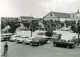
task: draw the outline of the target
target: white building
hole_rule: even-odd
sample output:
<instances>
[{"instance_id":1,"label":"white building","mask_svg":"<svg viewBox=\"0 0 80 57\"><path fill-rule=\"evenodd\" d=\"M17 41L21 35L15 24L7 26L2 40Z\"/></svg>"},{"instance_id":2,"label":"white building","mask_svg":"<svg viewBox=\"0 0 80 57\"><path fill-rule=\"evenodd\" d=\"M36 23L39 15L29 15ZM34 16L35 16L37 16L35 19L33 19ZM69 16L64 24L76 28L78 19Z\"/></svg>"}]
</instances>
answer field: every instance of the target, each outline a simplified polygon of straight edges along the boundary
<instances>
[{"instance_id":1,"label":"white building","mask_svg":"<svg viewBox=\"0 0 80 57\"><path fill-rule=\"evenodd\" d=\"M70 14L68 13L54 12L50 11L52 12L50 12L42 18L45 20L54 20L52 21L57 20L61 21L70 20Z\"/></svg>"},{"instance_id":2,"label":"white building","mask_svg":"<svg viewBox=\"0 0 80 57\"><path fill-rule=\"evenodd\" d=\"M80 21L80 14L79 10L76 12L71 14L71 20L76 21L76 22Z\"/></svg>"}]
</instances>

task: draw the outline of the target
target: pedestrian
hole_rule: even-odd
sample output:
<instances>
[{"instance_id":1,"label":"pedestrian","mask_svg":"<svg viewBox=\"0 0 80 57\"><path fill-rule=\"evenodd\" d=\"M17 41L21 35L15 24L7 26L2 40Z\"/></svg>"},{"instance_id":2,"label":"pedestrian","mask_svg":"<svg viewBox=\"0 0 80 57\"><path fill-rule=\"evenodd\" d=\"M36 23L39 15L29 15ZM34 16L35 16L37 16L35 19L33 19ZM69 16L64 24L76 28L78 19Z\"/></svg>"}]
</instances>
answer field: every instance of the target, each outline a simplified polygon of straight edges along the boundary
<instances>
[{"instance_id":1,"label":"pedestrian","mask_svg":"<svg viewBox=\"0 0 80 57\"><path fill-rule=\"evenodd\" d=\"M59 34L58 40L60 40L62 35L63 34Z\"/></svg>"},{"instance_id":2,"label":"pedestrian","mask_svg":"<svg viewBox=\"0 0 80 57\"><path fill-rule=\"evenodd\" d=\"M8 50L8 46L7 41L4 46L4 56Z\"/></svg>"}]
</instances>

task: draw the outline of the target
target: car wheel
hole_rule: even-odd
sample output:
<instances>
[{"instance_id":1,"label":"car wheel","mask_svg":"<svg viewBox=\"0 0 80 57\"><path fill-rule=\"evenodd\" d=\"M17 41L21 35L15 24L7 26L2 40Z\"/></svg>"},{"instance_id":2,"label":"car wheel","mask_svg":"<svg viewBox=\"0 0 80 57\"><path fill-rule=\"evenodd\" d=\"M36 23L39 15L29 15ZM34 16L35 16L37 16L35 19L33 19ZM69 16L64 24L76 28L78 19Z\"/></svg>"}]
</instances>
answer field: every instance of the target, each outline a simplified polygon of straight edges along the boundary
<instances>
[{"instance_id":1,"label":"car wheel","mask_svg":"<svg viewBox=\"0 0 80 57\"><path fill-rule=\"evenodd\" d=\"M14 41L16 42L18 40L15 39Z\"/></svg>"},{"instance_id":2,"label":"car wheel","mask_svg":"<svg viewBox=\"0 0 80 57\"><path fill-rule=\"evenodd\" d=\"M69 46L69 48L73 48L73 46Z\"/></svg>"},{"instance_id":3,"label":"car wheel","mask_svg":"<svg viewBox=\"0 0 80 57\"><path fill-rule=\"evenodd\" d=\"M41 46L41 43L38 43L38 46Z\"/></svg>"},{"instance_id":4,"label":"car wheel","mask_svg":"<svg viewBox=\"0 0 80 57\"><path fill-rule=\"evenodd\" d=\"M23 44L25 45L26 44L23 40Z\"/></svg>"},{"instance_id":5,"label":"car wheel","mask_svg":"<svg viewBox=\"0 0 80 57\"><path fill-rule=\"evenodd\" d=\"M55 47L58 45L54 44L54 48Z\"/></svg>"},{"instance_id":6,"label":"car wheel","mask_svg":"<svg viewBox=\"0 0 80 57\"><path fill-rule=\"evenodd\" d=\"M33 43L30 43L31 46L33 46Z\"/></svg>"},{"instance_id":7,"label":"car wheel","mask_svg":"<svg viewBox=\"0 0 80 57\"><path fill-rule=\"evenodd\" d=\"M66 46L66 48L69 48L69 46Z\"/></svg>"},{"instance_id":8,"label":"car wheel","mask_svg":"<svg viewBox=\"0 0 80 57\"><path fill-rule=\"evenodd\" d=\"M17 41L16 39L16 43L20 43Z\"/></svg>"}]
</instances>

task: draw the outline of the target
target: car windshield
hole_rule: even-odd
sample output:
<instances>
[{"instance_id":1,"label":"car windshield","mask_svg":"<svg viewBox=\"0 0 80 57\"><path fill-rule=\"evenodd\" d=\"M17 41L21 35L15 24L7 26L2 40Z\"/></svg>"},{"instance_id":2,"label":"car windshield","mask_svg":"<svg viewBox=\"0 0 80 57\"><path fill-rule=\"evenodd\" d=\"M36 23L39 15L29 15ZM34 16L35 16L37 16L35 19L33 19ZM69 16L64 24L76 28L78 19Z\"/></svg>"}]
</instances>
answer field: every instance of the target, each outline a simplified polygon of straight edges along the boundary
<instances>
[{"instance_id":1,"label":"car windshield","mask_svg":"<svg viewBox=\"0 0 80 57\"><path fill-rule=\"evenodd\" d=\"M30 37L26 37L24 38L28 38Z\"/></svg>"},{"instance_id":2,"label":"car windshield","mask_svg":"<svg viewBox=\"0 0 80 57\"><path fill-rule=\"evenodd\" d=\"M39 38L35 38L32 40L37 41L39 40Z\"/></svg>"}]
</instances>

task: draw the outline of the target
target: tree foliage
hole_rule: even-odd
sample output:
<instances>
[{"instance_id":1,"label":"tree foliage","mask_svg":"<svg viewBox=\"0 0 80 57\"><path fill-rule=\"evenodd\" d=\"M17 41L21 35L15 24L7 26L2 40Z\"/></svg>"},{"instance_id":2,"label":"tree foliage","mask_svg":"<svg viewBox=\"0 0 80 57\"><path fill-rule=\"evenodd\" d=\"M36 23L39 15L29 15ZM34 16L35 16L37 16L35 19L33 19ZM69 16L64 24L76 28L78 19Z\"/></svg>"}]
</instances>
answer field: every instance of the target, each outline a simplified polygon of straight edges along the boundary
<instances>
[{"instance_id":1,"label":"tree foliage","mask_svg":"<svg viewBox=\"0 0 80 57\"><path fill-rule=\"evenodd\" d=\"M73 32L77 32L76 29L75 25L73 25L72 24L71 29Z\"/></svg>"},{"instance_id":2,"label":"tree foliage","mask_svg":"<svg viewBox=\"0 0 80 57\"><path fill-rule=\"evenodd\" d=\"M51 37L53 36L53 32L47 31L45 34L46 36Z\"/></svg>"},{"instance_id":3,"label":"tree foliage","mask_svg":"<svg viewBox=\"0 0 80 57\"><path fill-rule=\"evenodd\" d=\"M77 28L77 31L80 35L80 24Z\"/></svg>"},{"instance_id":4,"label":"tree foliage","mask_svg":"<svg viewBox=\"0 0 80 57\"><path fill-rule=\"evenodd\" d=\"M8 22L7 25L8 25L12 28L10 29L9 30L10 33L14 33L16 30L16 28L20 27L20 23L16 22Z\"/></svg>"},{"instance_id":5,"label":"tree foliage","mask_svg":"<svg viewBox=\"0 0 80 57\"><path fill-rule=\"evenodd\" d=\"M1 23L1 29L5 28L5 26L6 24L2 22Z\"/></svg>"},{"instance_id":6,"label":"tree foliage","mask_svg":"<svg viewBox=\"0 0 80 57\"><path fill-rule=\"evenodd\" d=\"M32 20L30 24L30 28L31 27L30 29L33 33L35 31L37 26L38 26L38 22L33 20Z\"/></svg>"}]
</instances>

